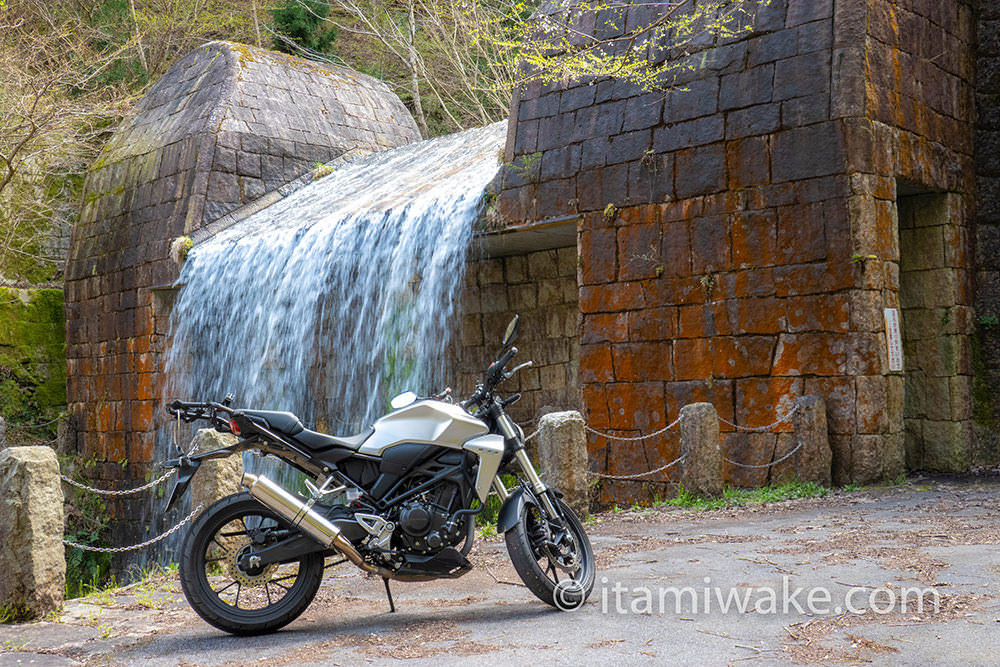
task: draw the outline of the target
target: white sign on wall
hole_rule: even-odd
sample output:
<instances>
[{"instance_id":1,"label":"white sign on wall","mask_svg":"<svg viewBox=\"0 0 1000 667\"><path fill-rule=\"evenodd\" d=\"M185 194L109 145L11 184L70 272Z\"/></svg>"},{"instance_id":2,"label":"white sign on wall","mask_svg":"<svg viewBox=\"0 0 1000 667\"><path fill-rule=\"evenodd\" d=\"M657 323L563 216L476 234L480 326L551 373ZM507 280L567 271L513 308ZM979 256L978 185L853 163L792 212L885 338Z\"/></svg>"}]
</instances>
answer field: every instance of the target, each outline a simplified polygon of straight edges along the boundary
<instances>
[{"instance_id":1,"label":"white sign on wall","mask_svg":"<svg viewBox=\"0 0 1000 667\"><path fill-rule=\"evenodd\" d=\"M890 372L903 370L903 351L900 326L899 311L895 308L885 308L884 313L886 336L888 355L888 364Z\"/></svg>"}]
</instances>

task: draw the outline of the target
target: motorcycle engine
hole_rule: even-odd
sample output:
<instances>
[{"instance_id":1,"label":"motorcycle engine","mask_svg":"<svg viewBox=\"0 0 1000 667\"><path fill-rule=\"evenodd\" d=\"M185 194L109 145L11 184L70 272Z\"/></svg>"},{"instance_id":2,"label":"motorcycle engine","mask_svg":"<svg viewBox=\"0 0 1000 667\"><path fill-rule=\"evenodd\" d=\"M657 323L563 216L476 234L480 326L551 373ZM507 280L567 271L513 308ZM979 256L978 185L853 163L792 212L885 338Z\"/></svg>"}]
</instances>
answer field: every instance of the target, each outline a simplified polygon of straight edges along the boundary
<instances>
[{"instance_id":1,"label":"motorcycle engine","mask_svg":"<svg viewBox=\"0 0 1000 667\"><path fill-rule=\"evenodd\" d=\"M439 504L423 499L408 502L402 505L396 522L398 529L397 533L407 551L424 554L432 554L447 546L453 546L460 542L465 535L464 522L460 522L449 529L446 525L452 513L451 508L442 508Z\"/></svg>"}]
</instances>

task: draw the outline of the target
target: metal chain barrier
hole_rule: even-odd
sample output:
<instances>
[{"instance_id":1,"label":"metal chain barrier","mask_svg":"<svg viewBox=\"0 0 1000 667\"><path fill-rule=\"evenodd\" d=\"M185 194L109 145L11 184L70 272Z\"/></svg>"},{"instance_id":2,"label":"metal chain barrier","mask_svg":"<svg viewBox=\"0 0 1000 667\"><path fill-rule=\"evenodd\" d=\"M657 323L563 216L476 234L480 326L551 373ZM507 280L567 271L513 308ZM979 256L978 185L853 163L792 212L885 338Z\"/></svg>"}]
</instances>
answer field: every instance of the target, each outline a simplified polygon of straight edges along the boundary
<instances>
[{"instance_id":1,"label":"metal chain barrier","mask_svg":"<svg viewBox=\"0 0 1000 667\"><path fill-rule=\"evenodd\" d=\"M619 476L600 473L596 472L588 471L588 475L604 479L626 481L631 480L661 472L683 461L686 455L683 455L673 461L656 469L646 472L638 473L630 475L623 475Z\"/></svg>"},{"instance_id":2,"label":"metal chain barrier","mask_svg":"<svg viewBox=\"0 0 1000 667\"><path fill-rule=\"evenodd\" d=\"M136 550L144 548L163 540L177 531L194 518L197 513L205 506L201 503L188 515L172 528L160 535L135 545L123 547L98 547L81 544L64 539L62 540L65 545L80 549L87 551L107 553L118 553Z\"/></svg>"},{"instance_id":3,"label":"metal chain barrier","mask_svg":"<svg viewBox=\"0 0 1000 667\"><path fill-rule=\"evenodd\" d=\"M799 409L799 405L793 405L792 409L772 423L764 426L756 427L740 426L721 417L717 417L720 422L739 431L760 433L769 431L782 424L789 422ZM681 418L679 417L670 424L652 433L633 437L616 436L596 430L588 425L584 425L587 431L610 441L635 442L661 435L680 423ZM683 461L685 454L670 463L650 471L628 475L617 476L588 471L588 475L604 479L627 481L651 475L665 470ZM754 469L768 468L784 461L796 453L803 446L800 441L795 448L780 458L767 464L757 465L740 463L723 456L723 460L738 467ZM537 431L526 439L536 436Z\"/></svg>"},{"instance_id":4,"label":"metal chain barrier","mask_svg":"<svg viewBox=\"0 0 1000 667\"><path fill-rule=\"evenodd\" d=\"M795 404L790 411L769 425L757 427L742 426L726 420L721 417L717 417L719 421L724 424L732 427L739 431L750 432L767 432L780 425L789 421L798 410L799 406Z\"/></svg>"},{"instance_id":5,"label":"metal chain barrier","mask_svg":"<svg viewBox=\"0 0 1000 667\"><path fill-rule=\"evenodd\" d=\"M60 475L63 481L73 486L99 495L112 496L123 496L136 494L154 487L164 481L174 473L174 469L170 469L160 477L142 486L133 489L119 490L104 490L84 485L72 479L65 475Z\"/></svg>"},{"instance_id":6,"label":"metal chain barrier","mask_svg":"<svg viewBox=\"0 0 1000 667\"><path fill-rule=\"evenodd\" d=\"M12 428L28 430L39 429L49 426L64 419L67 415L61 415L49 421L37 424L8 424Z\"/></svg>"},{"instance_id":7,"label":"metal chain barrier","mask_svg":"<svg viewBox=\"0 0 1000 667\"><path fill-rule=\"evenodd\" d=\"M680 416L676 420L659 430L652 433L634 437L616 436L599 431L589 426L585 426L586 430L591 433L612 441L631 442L640 441L660 435L671 429L680 423Z\"/></svg>"},{"instance_id":8,"label":"metal chain barrier","mask_svg":"<svg viewBox=\"0 0 1000 667\"><path fill-rule=\"evenodd\" d=\"M123 547L98 547L86 545L63 539L65 545L87 551L107 553L118 553L142 549L165 539L191 521L204 506L199 505L177 524L163 534L135 545ZM168 478L175 472L171 469L156 479L142 486L125 490L104 490L84 485L62 474L62 480L73 486L99 495L114 496L133 495L157 486ZM587 431L610 441L637 442L661 435L679 424L682 419L679 417L668 425L654 432L633 437L615 436L584 425ZM633 480L663 472L683 461L687 456L683 455L664 465L649 471L627 475L613 475L589 471L588 475L603 479L626 481ZM759 427L748 427L735 424L719 417L719 421L738 430L750 432L764 432L789 421L798 410L796 404L789 412L771 424ZM786 460L796 453L803 446L800 441L796 447L780 458L767 464L757 465L740 463L723 456L724 461L739 467L754 469L768 468ZM524 438L525 443L536 437L539 432L537 430Z\"/></svg>"},{"instance_id":9,"label":"metal chain barrier","mask_svg":"<svg viewBox=\"0 0 1000 667\"><path fill-rule=\"evenodd\" d=\"M740 463L732 460L727 457L723 456L723 460L738 467L750 469L759 469L768 468L782 462L792 456L804 445L800 442L792 450L780 458L769 463L757 465L751 464Z\"/></svg>"}]
</instances>

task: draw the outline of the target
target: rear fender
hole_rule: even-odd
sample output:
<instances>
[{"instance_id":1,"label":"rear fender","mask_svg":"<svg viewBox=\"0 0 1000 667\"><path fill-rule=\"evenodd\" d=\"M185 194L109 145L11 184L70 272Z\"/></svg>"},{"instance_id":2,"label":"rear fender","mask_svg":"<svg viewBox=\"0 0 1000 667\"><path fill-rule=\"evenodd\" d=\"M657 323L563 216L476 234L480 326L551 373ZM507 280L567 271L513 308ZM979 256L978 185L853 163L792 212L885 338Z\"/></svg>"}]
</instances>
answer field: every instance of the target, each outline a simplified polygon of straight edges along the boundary
<instances>
[{"instance_id":1,"label":"rear fender","mask_svg":"<svg viewBox=\"0 0 1000 667\"><path fill-rule=\"evenodd\" d=\"M177 468L177 477L169 499L164 509L164 513L168 512L186 493L190 484L202 461L210 459L227 457L237 451L241 451L240 442L236 445L218 449L188 457L183 456L165 461L163 467Z\"/></svg>"}]
</instances>

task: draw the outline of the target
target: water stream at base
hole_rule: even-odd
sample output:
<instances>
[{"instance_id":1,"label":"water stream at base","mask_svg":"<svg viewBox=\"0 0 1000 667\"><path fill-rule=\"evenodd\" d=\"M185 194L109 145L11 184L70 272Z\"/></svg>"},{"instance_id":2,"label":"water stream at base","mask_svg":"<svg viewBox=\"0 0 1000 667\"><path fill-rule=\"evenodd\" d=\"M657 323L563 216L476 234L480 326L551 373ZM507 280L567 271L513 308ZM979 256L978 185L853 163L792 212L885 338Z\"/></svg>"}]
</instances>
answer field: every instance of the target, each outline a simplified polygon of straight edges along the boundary
<instances>
[{"instance_id":1,"label":"water stream at base","mask_svg":"<svg viewBox=\"0 0 1000 667\"><path fill-rule=\"evenodd\" d=\"M460 327L455 318L467 256L485 187L497 172L506 124L499 123L357 159L191 249L178 281L181 285L172 314L165 400L221 400L228 392L235 394L234 407L293 411L309 427L344 436L361 430L388 409L388 397L407 388L425 394L438 391L452 379L444 359L450 336ZM159 457L169 456L169 434L158 436ZM246 464L260 470L260 464L247 459Z\"/></svg>"}]
</instances>

